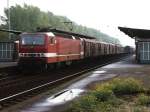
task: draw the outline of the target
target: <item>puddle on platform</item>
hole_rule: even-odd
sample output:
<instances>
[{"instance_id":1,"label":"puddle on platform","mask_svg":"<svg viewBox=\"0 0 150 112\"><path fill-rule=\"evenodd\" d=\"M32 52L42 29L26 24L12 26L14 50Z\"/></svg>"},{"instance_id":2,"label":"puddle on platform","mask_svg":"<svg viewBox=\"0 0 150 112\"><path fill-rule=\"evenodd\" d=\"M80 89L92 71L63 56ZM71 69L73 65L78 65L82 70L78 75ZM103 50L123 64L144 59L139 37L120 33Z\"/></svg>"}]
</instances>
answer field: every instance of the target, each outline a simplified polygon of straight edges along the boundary
<instances>
[{"instance_id":1,"label":"puddle on platform","mask_svg":"<svg viewBox=\"0 0 150 112\"><path fill-rule=\"evenodd\" d=\"M89 76L89 77L93 78L91 77L96 77L101 76L106 74L102 74L106 72L107 71L94 71L92 75Z\"/></svg>"},{"instance_id":2,"label":"puddle on platform","mask_svg":"<svg viewBox=\"0 0 150 112\"><path fill-rule=\"evenodd\" d=\"M78 94L82 94L80 93L84 92L84 90L78 89L70 89L72 90L68 90L62 93L59 93L54 96L50 97L48 100L49 103L56 105L57 104L61 104L71 100L78 96L80 95Z\"/></svg>"},{"instance_id":3,"label":"puddle on platform","mask_svg":"<svg viewBox=\"0 0 150 112\"><path fill-rule=\"evenodd\" d=\"M89 76L89 77L93 78L91 77L96 77L101 76L106 74L93 74Z\"/></svg>"},{"instance_id":4,"label":"puddle on platform","mask_svg":"<svg viewBox=\"0 0 150 112\"><path fill-rule=\"evenodd\" d=\"M101 74L107 72L105 71L95 71L92 73L97 74Z\"/></svg>"},{"instance_id":5,"label":"puddle on platform","mask_svg":"<svg viewBox=\"0 0 150 112\"><path fill-rule=\"evenodd\" d=\"M54 95L46 99L39 103L34 104L31 108L29 108L26 110L20 111L23 112L42 112L50 110L51 107L54 106L55 106L66 103L67 102L72 100L77 97L83 92L84 92L84 90L78 89L72 89L68 90L65 90Z\"/></svg>"}]
</instances>

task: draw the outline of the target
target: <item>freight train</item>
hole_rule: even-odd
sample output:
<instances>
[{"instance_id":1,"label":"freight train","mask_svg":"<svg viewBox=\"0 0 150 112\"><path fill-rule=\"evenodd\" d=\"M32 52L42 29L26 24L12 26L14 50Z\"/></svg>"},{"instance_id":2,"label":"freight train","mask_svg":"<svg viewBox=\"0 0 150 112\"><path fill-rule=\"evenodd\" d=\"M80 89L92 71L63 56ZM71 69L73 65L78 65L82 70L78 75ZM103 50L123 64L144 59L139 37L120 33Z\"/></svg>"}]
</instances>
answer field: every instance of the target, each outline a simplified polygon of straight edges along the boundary
<instances>
[{"instance_id":1,"label":"freight train","mask_svg":"<svg viewBox=\"0 0 150 112\"><path fill-rule=\"evenodd\" d=\"M123 49L125 48L120 45L107 43L96 40L96 38L89 36L79 34L71 32L64 31L56 29L51 29L48 28L44 29L39 29L39 30L35 32L29 33L15 32L19 34L20 34L19 47L19 62L18 62L20 66L25 65L33 65L31 64L43 65L47 68L49 64L55 64L66 63L64 64L69 65L73 62L90 58L93 58L105 56L119 55L124 53L128 53L127 49L125 50Z\"/></svg>"}]
</instances>

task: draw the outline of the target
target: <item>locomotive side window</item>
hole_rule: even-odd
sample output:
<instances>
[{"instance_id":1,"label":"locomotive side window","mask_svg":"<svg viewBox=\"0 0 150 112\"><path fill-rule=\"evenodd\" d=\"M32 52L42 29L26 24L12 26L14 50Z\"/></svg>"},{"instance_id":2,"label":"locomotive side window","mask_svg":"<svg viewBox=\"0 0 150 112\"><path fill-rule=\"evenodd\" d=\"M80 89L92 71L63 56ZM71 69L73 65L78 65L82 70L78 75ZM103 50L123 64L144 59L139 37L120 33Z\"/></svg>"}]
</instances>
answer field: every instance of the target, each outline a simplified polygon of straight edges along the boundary
<instances>
[{"instance_id":1,"label":"locomotive side window","mask_svg":"<svg viewBox=\"0 0 150 112\"><path fill-rule=\"evenodd\" d=\"M21 44L24 45L44 45L45 39L43 35L34 35L24 34L26 35L22 35L21 38Z\"/></svg>"}]
</instances>

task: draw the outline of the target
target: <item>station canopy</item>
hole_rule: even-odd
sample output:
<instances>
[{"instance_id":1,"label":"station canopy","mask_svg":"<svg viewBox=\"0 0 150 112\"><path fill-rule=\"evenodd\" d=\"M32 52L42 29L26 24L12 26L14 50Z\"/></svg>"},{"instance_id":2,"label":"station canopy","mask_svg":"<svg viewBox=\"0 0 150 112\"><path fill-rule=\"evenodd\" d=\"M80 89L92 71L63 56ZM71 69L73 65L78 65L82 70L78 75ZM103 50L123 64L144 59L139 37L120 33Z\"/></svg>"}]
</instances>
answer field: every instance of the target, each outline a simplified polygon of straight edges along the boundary
<instances>
[{"instance_id":1,"label":"station canopy","mask_svg":"<svg viewBox=\"0 0 150 112\"><path fill-rule=\"evenodd\" d=\"M132 28L122 27L118 27L119 30L123 32L127 35L131 37L132 38L136 37L143 38L150 38L150 30L144 29L138 29Z\"/></svg>"}]
</instances>

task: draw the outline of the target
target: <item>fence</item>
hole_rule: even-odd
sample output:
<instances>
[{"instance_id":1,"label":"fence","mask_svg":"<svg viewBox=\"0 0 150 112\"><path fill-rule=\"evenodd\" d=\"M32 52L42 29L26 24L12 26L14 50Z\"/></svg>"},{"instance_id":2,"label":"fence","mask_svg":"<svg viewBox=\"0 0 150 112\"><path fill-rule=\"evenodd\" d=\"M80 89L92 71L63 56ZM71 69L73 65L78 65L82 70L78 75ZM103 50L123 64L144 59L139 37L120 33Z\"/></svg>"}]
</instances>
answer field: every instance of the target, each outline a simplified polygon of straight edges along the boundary
<instances>
[{"instance_id":1,"label":"fence","mask_svg":"<svg viewBox=\"0 0 150 112\"><path fill-rule=\"evenodd\" d=\"M15 43L13 42L0 42L0 61L13 61L16 55L17 51L15 45Z\"/></svg>"}]
</instances>

